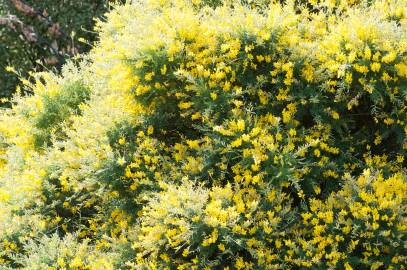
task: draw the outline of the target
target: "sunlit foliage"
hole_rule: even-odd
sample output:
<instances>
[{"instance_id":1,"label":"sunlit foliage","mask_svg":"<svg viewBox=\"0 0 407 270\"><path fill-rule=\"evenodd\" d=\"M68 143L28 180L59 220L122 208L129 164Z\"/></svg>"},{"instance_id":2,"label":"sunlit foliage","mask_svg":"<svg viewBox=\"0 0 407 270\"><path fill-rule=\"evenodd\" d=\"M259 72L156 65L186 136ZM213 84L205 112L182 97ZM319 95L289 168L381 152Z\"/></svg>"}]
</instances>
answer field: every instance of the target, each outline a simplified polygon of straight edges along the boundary
<instances>
[{"instance_id":1,"label":"sunlit foliage","mask_svg":"<svg viewBox=\"0 0 407 270\"><path fill-rule=\"evenodd\" d=\"M405 163L407 123L406 114L407 75L406 2L396 0L356 1L310 1L306 3L226 2L144 0L117 7L97 27L101 40L80 66L66 65L61 76L38 73L36 84L26 83L36 93L28 97L16 97L13 108L5 112L0 119L2 162L0 185L0 258L5 268L42 269L406 269L406 210L407 188Z\"/></svg>"}]
</instances>

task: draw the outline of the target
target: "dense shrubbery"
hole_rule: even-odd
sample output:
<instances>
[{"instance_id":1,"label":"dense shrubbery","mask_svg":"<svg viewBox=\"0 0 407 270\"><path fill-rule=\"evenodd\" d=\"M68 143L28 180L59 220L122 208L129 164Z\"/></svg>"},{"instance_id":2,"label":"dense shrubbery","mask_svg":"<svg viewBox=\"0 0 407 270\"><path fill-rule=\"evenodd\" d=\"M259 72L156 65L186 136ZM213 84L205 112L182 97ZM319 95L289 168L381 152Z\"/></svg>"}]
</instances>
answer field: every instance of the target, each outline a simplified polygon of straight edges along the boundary
<instances>
[{"instance_id":1,"label":"dense shrubbery","mask_svg":"<svg viewBox=\"0 0 407 270\"><path fill-rule=\"evenodd\" d=\"M38 74L36 82L29 86L36 94L25 98L16 97L14 107L1 116L0 125L2 152L2 165L0 185L0 257L3 268L44 269L386 269L406 269L406 210L407 188L405 164L407 71L406 3L398 0L309 2L306 6L289 2L283 5L260 2L217 6L216 2L180 1L139 1L119 7L109 14L107 23L99 23L100 41L79 67L72 64L65 65L62 75Z\"/></svg>"}]
</instances>

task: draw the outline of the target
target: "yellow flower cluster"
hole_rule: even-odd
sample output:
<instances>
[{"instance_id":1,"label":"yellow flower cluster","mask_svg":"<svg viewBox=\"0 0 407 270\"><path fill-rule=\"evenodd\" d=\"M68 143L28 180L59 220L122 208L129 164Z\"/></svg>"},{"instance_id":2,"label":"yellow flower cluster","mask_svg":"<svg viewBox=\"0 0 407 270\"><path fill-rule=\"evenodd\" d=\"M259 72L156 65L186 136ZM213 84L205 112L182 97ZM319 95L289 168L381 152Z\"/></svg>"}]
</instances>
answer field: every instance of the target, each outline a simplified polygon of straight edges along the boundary
<instances>
[{"instance_id":1,"label":"yellow flower cluster","mask_svg":"<svg viewBox=\"0 0 407 270\"><path fill-rule=\"evenodd\" d=\"M407 79L406 2L402 0L328 0L275 2L266 0L238 1L141 0L115 7L98 26L100 40L80 64L67 63L60 77L47 73L35 74L32 82L23 80L34 95L14 97L12 108L4 111L0 117L0 268L11 269L369 269L406 269L407 175L405 164L407 124Z\"/></svg>"}]
</instances>

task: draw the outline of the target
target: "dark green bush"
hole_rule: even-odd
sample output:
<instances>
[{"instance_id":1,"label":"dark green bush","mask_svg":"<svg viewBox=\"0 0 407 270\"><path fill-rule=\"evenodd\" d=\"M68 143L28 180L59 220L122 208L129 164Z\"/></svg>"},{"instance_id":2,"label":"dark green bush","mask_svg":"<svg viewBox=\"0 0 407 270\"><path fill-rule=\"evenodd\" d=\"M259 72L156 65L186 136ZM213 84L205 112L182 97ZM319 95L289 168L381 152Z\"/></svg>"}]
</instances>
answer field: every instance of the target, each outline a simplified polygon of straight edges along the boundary
<instances>
[{"instance_id":1,"label":"dark green bush","mask_svg":"<svg viewBox=\"0 0 407 270\"><path fill-rule=\"evenodd\" d=\"M67 59L90 50L92 43L98 38L93 30L95 18L101 18L109 9L110 0L92 0L78 1L74 0L60 1L47 0L43 1L27 0L0 0L0 98L8 98L14 93L19 81L18 75L11 72L6 72L6 67L12 66L22 77L27 77L31 71L41 71L48 70L59 71L62 66Z\"/></svg>"}]
</instances>

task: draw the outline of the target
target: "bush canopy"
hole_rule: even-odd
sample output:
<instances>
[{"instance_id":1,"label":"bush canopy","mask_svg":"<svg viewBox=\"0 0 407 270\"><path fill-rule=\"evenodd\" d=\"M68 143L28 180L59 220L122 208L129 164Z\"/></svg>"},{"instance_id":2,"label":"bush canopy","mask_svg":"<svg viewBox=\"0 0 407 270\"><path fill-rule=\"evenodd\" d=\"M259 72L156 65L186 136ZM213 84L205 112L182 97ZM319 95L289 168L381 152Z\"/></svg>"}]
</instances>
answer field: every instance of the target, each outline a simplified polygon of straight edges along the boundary
<instances>
[{"instance_id":1,"label":"bush canopy","mask_svg":"<svg viewBox=\"0 0 407 270\"><path fill-rule=\"evenodd\" d=\"M49 73L36 73L34 82L24 83L35 94L24 97L15 96L12 107L0 116L1 173L0 178L0 265L4 269L311 269L406 269L407 193L406 163L407 39L407 6L404 0L377 0L373 1L337 0L277 3L265 1L227 2L172 0L140 0L117 7L107 15L107 21L96 24L101 40L79 64L66 63L60 76Z\"/></svg>"}]
</instances>

